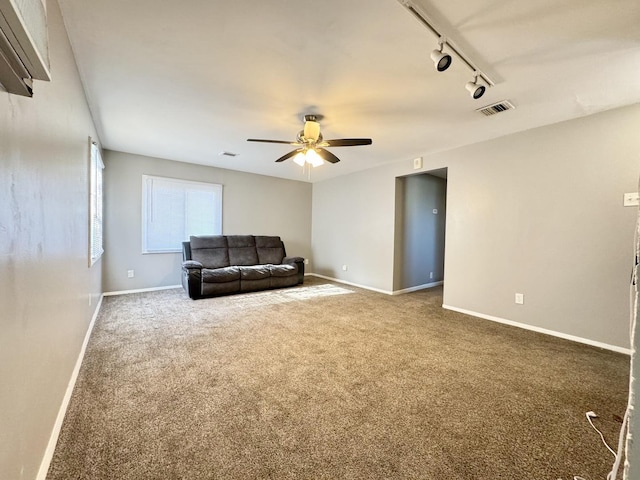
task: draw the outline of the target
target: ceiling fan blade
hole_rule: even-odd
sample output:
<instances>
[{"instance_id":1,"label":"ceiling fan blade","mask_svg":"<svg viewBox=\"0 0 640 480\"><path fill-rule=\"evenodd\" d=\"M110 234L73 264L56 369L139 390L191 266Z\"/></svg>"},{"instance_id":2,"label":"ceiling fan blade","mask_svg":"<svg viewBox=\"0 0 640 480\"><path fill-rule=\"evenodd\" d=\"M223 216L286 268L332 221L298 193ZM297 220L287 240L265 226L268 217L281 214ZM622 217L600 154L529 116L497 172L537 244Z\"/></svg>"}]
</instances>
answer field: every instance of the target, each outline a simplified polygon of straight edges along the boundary
<instances>
[{"instance_id":1,"label":"ceiling fan blade","mask_svg":"<svg viewBox=\"0 0 640 480\"><path fill-rule=\"evenodd\" d=\"M341 139L325 140L322 142L327 144L327 146L334 147L345 146L349 146L372 145L372 139L364 138L350 138L348 139Z\"/></svg>"},{"instance_id":2,"label":"ceiling fan blade","mask_svg":"<svg viewBox=\"0 0 640 480\"><path fill-rule=\"evenodd\" d=\"M286 160L294 156L298 153L302 151L302 149L299 149L289 152L276 160L275 162L281 162Z\"/></svg>"},{"instance_id":3,"label":"ceiling fan blade","mask_svg":"<svg viewBox=\"0 0 640 480\"><path fill-rule=\"evenodd\" d=\"M333 154L327 150L323 148L316 148L315 150L322 159L330 163L336 163L340 161L340 159Z\"/></svg>"},{"instance_id":4,"label":"ceiling fan blade","mask_svg":"<svg viewBox=\"0 0 640 480\"><path fill-rule=\"evenodd\" d=\"M247 139L247 141L252 142L276 143L279 144L300 145L300 143L298 142L284 141L277 140L259 139Z\"/></svg>"}]
</instances>

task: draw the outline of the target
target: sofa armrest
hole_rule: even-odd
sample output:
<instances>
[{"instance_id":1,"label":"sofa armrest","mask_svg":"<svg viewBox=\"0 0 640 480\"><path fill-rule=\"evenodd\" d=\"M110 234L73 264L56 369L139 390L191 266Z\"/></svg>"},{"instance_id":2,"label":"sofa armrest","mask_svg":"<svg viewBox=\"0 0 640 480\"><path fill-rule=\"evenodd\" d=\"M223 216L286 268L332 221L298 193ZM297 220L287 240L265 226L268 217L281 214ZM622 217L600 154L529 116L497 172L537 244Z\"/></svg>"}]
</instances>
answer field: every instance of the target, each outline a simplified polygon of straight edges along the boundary
<instances>
[{"instance_id":1,"label":"sofa armrest","mask_svg":"<svg viewBox=\"0 0 640 480\"><path fill-rule=\"evenodd\" d=\"M302 257L284 257L282 261L283 264L287 263L291 264L296 263L303 263L304 265L304 258Z\"/></svg>"},{"instance_id":2,"label":"sofa armrest","mask_svg":"<svg viewBox=\"0 0 640 480\"><path fill-rule=\"evenodd\" d=\"M200 262L190 260L182 262L182 284L184 289L190 298L194 299L198 299L202 297L202 270L203 266Z\"/></svg>"},{"instance_id":3,"label":"sofa armrest","mask_svg":"<svg viewBox=\"0 0 640 480\"><path fill-rule=\"evenodd\" d=\"M304 272L305 268L304 261L305 259L302 257L284 257L282 264L293 264L297 265L298 269L298 284L302 284L304 280Z\"/></svg>"},{"instance_id":4,"label":"sofa armrest","mask_svg":"<svg viewBox=\"0 0 640 480\"><path fill-rule=\"evenodd\" d=\"M186 260L188 261L183 261L182 265L183 269L189 269L187 270L194 269L201 269L203 268L203 264L197 261L191 260Z\"/></svg>"}]
</instances>

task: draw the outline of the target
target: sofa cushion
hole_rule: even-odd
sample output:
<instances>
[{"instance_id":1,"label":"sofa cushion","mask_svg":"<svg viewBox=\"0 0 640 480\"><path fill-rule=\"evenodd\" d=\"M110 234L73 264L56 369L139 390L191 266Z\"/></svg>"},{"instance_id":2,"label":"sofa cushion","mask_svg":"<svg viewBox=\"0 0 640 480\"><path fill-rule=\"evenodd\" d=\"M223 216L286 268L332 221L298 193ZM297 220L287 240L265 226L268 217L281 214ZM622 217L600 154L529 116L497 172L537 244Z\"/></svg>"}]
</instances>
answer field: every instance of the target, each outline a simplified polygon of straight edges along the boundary
<instances>
[{"instance_id":1,"label":"sofa cushion","mask_svg":"<svg viewBox=\"0 0 640 480\"><path fill-rule=\"evenodd\" d=\"M258 258L260 264L280 264L285 256L285 251L283 243L279 236L256 236L255 239L256 247Z\"/></svg>"},{"instance_id":2,"label":"sofa cushion","mask_svg":"<svg viewBox=\"0 0 640 480\"><path fill-rule=\"evenodd\" d=\"M202 270L202 283L221 283L225 282L236 281L240 279L240 271L238 267L233 266L229 267L226 267L214 269L206 269L206 268Z\"/></svg>"},{"instance_id":3,"label":"sofa cushion","mask_svg":"<svg viewBox=\"0 0 640 480\"><path fill-rule=\"evenodd\" d=\"M222 235L209 235L205 236L190 236L190 245L192 249L222 248L226 248L228 245L226 236Z\"/></svg>"},{"instance_id":4,"label":"sofa cushion","mask_svg":"<svg viewBox=\"0 0 640 480\"><path fill-rule=\"evenodd\" d=\"M251 266L239 266L241 281L252 280L256 280L268 278L272 275L268 265L255 265Z\"/></svg>"},{"instance_id":5,"label":"sofa cushion","mask_svg":"<svg viewBox=\"0 0 640 480\"><path fill-rule=\"evenodd\" d=\"M228 252L230 265L245 266L255 265L259 263L255 243L254 237L250 235L232 235L227 236Z\"/></svg>"},{"instance_id":6,"label":"sofa cushion","mask_svg":"<svg viewBox=\"0 0 640 480\"><path fill-rule=\"evenodd\" d=\"M270 272L272 277L286 277L293 276L297 277L298 269L297 264L283 264L281 265L269 265Z\"/></svg>"},{"instance_id":7,"label":"sofa cushion","mask_svg":"<svg viewBox=\"0 0 640 480\"><path fill-rule=\"evenodd\" d=\"M205 268L212 269L230 266L227 244L227 237L221 236L190 236L191 252L191 259L200 262Z\"/></svg>"}]
</instances>

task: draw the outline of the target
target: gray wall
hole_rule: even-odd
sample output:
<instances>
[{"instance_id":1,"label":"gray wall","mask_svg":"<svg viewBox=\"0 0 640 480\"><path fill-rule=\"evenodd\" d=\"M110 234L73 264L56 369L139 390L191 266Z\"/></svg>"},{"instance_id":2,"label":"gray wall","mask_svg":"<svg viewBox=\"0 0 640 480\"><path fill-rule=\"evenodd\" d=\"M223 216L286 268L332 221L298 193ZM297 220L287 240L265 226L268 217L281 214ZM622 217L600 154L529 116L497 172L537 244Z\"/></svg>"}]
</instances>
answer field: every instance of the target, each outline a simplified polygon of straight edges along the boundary
<instances>
[{"instance_id":1,"label":"gray wall","mask_svg":"<svg viewBox=\"0 0 640 480\"><path fill-rule=\"evenodd\" d=\"M344 176L327 181L315 183L313 187L312 257L314 264L314 273L384 291L391 291L393 283L395 204L395 176L386 169L372 169ZM347 271L342 270L343 265L347 265Z\"/></svg>"},{"instance_id":2,"label":"gray wall","mask_svg":"<svg viewBox=\"0 0 640 480\"><path fill-rule=\"evenodd\" d=\"M448 167L447 215L444 303L450 306L625 348L629 347L628 283L632 265L635 209L621 206L623 193L636 191L640 169L638 159L640 140L636 130L640 119L640 106L635 105L532 130L461 148L424 157L424 171ZM393 290L394 264L396 178L415 173L411 159L314 184L313 195L313 255L318 273L389 292ZM515 292L525 294L525 305L514 305ZM342 264L349 264L349 271L341 271ZM508 112L500 121L508 121Z\"/></svg>"},{"instance_id":3,"label":"gray wall","mask_svg":"<svg viewBox=\"0 0 640 480\"><path fill-rule=\"evenodd\" d=\"M101 261L88 268L88 168L89 150L88 137L96 135L56 1L48 3L48 16L52 82L35 82L35 95L31 99L0 92L0 479L32 479L36 476L101 290Z\"/></svg>"},{"instance_id":4,"label":"gray wall","mask_svg":"<svg viewBox=\"0 0 640 480\"><path fill-rule=\"evenodd\" d=\"M628 285L633 262L633 236L636 209L622 206L623 193L636 191L640 167L638 160L640 138L637 134L640 107L635 106L538 129L450 153L446 156L452 167L449 171L445 304L613 345L629 348L629 314ZM525 305L516 305L513 299L516 292L525 293Z\"/></svg>"},{"instance_id":5,"label":"gray wall","mask_svg":"<svg viewBox=\"0 0 640 480\"><path fill-rule=\"evenodd\" d=\"M397 214L395 249L394 290L401 290L442 281L444 277L444 258L446 207L446 180L426 173L399 178L396 183L396 189L401 192L396 201ZM435 208L437 213L432 213Z\"/></svg>"},{"instance_id":6,"label":"gray wall","mask_svg":"<svg viewBox=\"0 0 640 480\"><path fill-rule=\"evenodd\" d=\"M179 285L182 256L178 253L141 254L142 174L216 183L223 184L223 234L279 235L283 239L288 254L307 258L310 254L311 236L311 184L307 183L217 168L166 160L119 152L106 151L104 156L105 166L105 235L104 288L106 292ZM127 270L135 270L134 278L127 278Z\"/></svg>"}]
</instances>

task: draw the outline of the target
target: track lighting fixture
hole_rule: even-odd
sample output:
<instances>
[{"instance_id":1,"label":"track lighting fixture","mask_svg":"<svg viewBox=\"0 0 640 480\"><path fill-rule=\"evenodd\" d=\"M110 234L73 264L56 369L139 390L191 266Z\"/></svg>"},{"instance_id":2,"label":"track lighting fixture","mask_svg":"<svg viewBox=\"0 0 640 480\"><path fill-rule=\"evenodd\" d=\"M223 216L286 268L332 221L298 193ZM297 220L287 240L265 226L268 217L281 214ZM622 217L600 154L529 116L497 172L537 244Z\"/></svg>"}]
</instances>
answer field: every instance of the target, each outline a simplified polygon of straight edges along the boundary
<instances>
[{"instance_id":1,"label":"track lighting fixture","mask_svg":"<svg viewBox=\"0 0 640 480\"><path fill-rule=\"evenodd\" d=\"M417 4L416 0L398 0L417 20L438 38L439 49L431 51L431 58L434 62L437 71L441 72L447 70L450 66L452 62L452 55L455 54L461 62L469 68L473 74L474 80L466 84L465 87L470 93L473 99L477 99L483 96L487 88L495 85L495 81L488 74L487 69L483 65L473 61L470 56L464 53L459 42L453 41L452 36L453 28L442 29L433 22L426 13L421 6ZM442 52L445 44L450 54ZM480 79L481 84L477 83Z\"/></svg>"},{"instance_id":2,"label":"track lighting fixture","mask_svg":"<svg viewBox=\"0 0 640 480\"><path fill-rule=\"evenodd\" d=\"M445 41L441 38L439 41L439 49L433 50L430 56L435 65L436 69L440 72L444 71L449 68L452 62L452 57L448 54L443 52L444 45Z\"/></svg>"},{"instance_id":3,"label":"track lighting fixture","mask_svg":"<svg viewBox=\"0 0 640 480\"><path fill-rule=\"evenodd\" d=\"M478 82L478 77L477 72L474 76L474 82L467 82L465 86L466 89L470 94L473 99L479 99L485 93L486 89L485 85L480 85L476 82Z\"/></svg>"}]
</instances>

